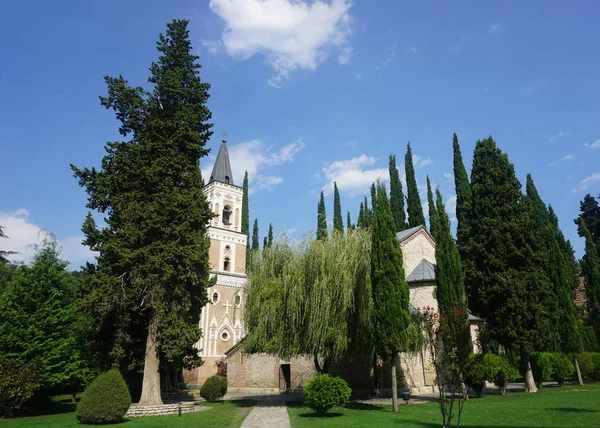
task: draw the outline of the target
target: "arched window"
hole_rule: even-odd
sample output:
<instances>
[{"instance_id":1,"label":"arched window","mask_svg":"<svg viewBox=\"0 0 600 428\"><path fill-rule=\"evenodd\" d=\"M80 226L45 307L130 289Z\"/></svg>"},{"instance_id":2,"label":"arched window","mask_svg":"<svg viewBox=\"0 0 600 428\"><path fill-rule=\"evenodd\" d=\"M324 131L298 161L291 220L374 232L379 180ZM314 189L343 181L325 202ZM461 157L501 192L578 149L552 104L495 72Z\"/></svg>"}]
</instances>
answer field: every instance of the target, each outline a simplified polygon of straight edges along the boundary
<instances>
[{"instance_id":1,"label":"arched window","mask_svg":"<svg viewBox=\"0 0 600 428\"><path fill-rule=\"evenodd\" d=\"M215 291L212 296L212 302L213 304L217 304L220 298L219 293Z\"/></svg>"},{"instance_id":2,"label":"arched window","mask_svg":"<svg viewBox=\"0 0 600 428\"><path fill-rule=\"evenodd\" d=\"M241 303L241 297L239 294L235 296L235 305L238 307L240 307Z\"/></svg>"},{"instance_id":3,"label":"arched window","mask_svg":"<svg viewBox=\"0 0 600 428\"><path fill-rule=\"evenodd\" d=\"M224 260L223 270L225 271L229 271L230 269L230 261L229 257L225 257Z\"/></svg>"},{"instance_id":4,"label":"arched window","mask_svg":"<svg viewBox=\"0 0 600 428\"><path fill-rule=\"evenodd\" d=\"M230 206L226 204L223 210L222 219L224 225L231 225L231 220L232 210Z\"/></svg>"},{"instance_id":5,"label":"arched window","mask_svg":"<svg viewBox=\"0 0 600 428\"><path fill-rule=\"evenodd\" d=\"M225 176L225 183L229 184L230 183L230 179L229 176Z\"/></svg>"}]
</instances>

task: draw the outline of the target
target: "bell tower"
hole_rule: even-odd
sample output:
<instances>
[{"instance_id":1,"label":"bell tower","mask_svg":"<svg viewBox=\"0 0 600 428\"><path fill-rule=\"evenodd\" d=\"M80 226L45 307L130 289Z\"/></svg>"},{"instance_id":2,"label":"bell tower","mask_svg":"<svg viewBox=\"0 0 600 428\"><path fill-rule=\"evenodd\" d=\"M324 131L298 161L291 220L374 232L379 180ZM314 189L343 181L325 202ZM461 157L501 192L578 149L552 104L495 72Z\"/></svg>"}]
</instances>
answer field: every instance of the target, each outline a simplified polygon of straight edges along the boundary
<instances>
[{"instance_id":1,"label":"bell tower","mask_svg":"<svg viewBox=\"0 0 600 428\"><path fill-rule=\"evenodd\" d=\"M208 233L210 240L209 260L212 278L216 276L216 284L208 290L209 303L202 309L200 325L204 337L195 345L201 350L200 354L204 361L203 365L190 373L187 381L196 384L202 384L210 376L216 374L216 364L225 357L225 352L243 338L243 308L244 300L243 289L247 278L245 272L247 235L241 232L241 221L243 194L243 189L234 183L226 140L223 139L211 174L203 191L215 216L209 224Z\"/></svg>"}]
</instances>

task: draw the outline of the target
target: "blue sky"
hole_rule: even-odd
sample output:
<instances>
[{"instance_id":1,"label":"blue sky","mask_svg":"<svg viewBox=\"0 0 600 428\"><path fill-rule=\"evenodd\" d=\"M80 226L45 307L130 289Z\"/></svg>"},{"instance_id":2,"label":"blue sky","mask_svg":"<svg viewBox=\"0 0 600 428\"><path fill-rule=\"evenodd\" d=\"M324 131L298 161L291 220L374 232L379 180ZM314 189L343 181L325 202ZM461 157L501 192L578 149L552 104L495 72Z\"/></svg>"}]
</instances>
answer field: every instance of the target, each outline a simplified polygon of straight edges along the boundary
<instances>
[{"instance_id":1,"label":"blue sky","mask_svg":"<svg viewBox=\"0 0 600 428\"><path fill-rule=\"evenodd\" d=\"M281 0L77 1L33 2L3 1L0 16L0 37L4 41L0 66L0 181L3 189L0 200L0 222L11 239L0 241L0 247L17 249L27 261L40 228L54 232L74 268L92 255L80 245L86 198L69 169L70 162L80 166L99 165L105 142L119 139L115 117L101 106L97 97L107 92L102 76L123 74L134 85L146 85L149 65L157 56L155 41L169 19L190 18L191 38L202 63L202 79L212 84L209 106L215 123L211 157L202 160L203 171L211 166L223 133L227 133L236 184L241 184L244 168L251 173L250 217L258 217L262 236L271 221L277 229L299 236L315 229L318 192L326 191L328 215L332 213L331 181L336 180L342 194L342 209L356 219L360 201L375 177L387 177L388 154L393 153L402 160L409 140L414 150L418 183L423 186L427 174L441 189L452 212L455 191L452 179L452 132L457 132L468 170L476 140L492 135L501 149L508 153L522 183L530 171L543 198L555 207L562 228L581 256L583 247L572 222L585 193L600 194L600 55L599 5L593 1L418 2L338 0L318 2Z\"/></svg>"}]
</instances>

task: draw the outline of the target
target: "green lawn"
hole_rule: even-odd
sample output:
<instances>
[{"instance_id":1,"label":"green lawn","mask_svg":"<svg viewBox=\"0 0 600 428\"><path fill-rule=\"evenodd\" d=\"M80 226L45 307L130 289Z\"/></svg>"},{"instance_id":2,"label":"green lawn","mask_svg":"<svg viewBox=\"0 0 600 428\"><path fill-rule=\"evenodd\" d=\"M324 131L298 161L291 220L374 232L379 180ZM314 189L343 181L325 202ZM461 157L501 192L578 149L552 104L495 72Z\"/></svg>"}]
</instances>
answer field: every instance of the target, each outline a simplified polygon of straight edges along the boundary
<instances>
[{"instance_id":1,"label":"green lawn","mask_svg":"<svg viewBox=\"0 0 600 428\"><path fill-rule=\"evenodd\" d=\"M103 427L116 426L123 428L163 428L196 426L209 427L239 427L255 402L251 400L233 400L216 403L201 403L202 406L211 406L211 410L187 414L178 415L159 416L127 419L122 423L114 425L103 425ZM25 427L46 427L50 428L77 427L81 428L88 425L79 424L75 415L75 406L64 396L54 402L36 406L26 410L29 416L12 419L0 420L0 428Z\"/></svg>"},{"instance_id":2,"label":"green lawn","mask_svg":"<svg viewBox=\"0 0 600 428\"><path fill-rule=\"evenodd\" d=\"M461 427L469 428L540 427L591 427L600 426L600 384L595 383L580 387L575 385L547 388L536 394L510 393L505 396L485 396L480 399L474 398L466 402L461 422ZM350 428L355 427L403 427L438 428L442 425L438 403L432 403L417 405L401 406L397 414L391 414L391 406L386 406L352 403L346 408L337 408L332 410L330 415L320 417L298 403L288 403L288 410L293 428L326 426Z\"/></svg>"}]
</instances>

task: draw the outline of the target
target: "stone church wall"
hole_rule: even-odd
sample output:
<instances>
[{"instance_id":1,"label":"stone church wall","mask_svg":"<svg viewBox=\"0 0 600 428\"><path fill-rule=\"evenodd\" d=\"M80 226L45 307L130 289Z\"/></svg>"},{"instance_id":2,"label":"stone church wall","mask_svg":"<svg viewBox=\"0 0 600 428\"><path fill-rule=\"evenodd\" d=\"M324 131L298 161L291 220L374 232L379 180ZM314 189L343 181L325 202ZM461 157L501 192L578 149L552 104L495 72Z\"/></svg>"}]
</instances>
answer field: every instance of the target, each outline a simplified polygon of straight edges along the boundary
<instances>
[{"instance_id":1,"label":"stone church wall","mask_svg":"<svg viewBox=\"0 0 600 428\"><path fill-rule=\"evenodd\" d=\"M423 259L425 259L434 264L436 263L435 256L435 248L431 241L428 239L425 231L419 231L413 236L401 243L401 245L403 256L403 267L406 275L408 276Z\"/></svg>"}]
</instances>

